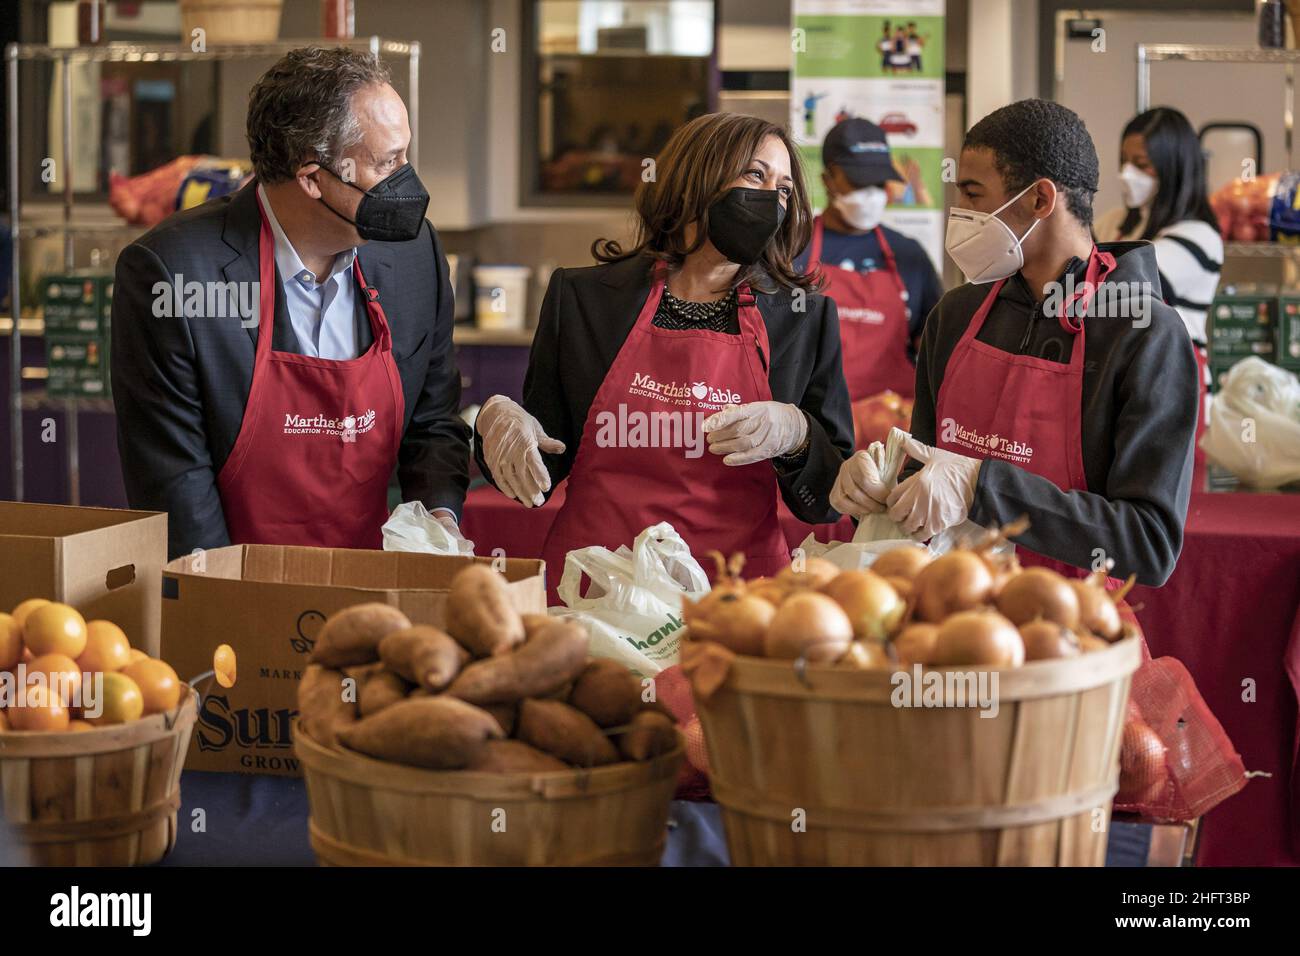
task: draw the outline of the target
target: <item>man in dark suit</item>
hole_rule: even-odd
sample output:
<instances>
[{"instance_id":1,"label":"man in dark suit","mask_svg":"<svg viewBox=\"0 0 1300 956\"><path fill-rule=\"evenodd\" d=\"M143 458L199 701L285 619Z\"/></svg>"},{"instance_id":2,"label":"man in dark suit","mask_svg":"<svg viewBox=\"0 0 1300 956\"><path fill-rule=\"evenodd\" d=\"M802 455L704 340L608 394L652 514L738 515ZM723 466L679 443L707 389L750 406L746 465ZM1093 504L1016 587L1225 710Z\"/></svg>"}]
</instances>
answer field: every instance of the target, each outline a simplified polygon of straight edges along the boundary
<instances>
[{"instance_id":1,"label":"man in dark suit","mask_svg":"<svg viewBox=\"0 0 1300 956\"><path fill-rule=\"evenodd\" d=\"M251 92L247 128L256 180L232 195L174 215L123 250L117 263L112 323L112 381L126 489L132 507L168 512L171 556L244 541L377 548L389 479L396 468L404 500L420 500L454 535L468 480L469 430L459 417L460 381L452 346L453 296L440 238L423 216L429 198L406 158L410 135L406 109L376 57L340 48L293 50L267 72Z\"/></svg>"}]
</instances>

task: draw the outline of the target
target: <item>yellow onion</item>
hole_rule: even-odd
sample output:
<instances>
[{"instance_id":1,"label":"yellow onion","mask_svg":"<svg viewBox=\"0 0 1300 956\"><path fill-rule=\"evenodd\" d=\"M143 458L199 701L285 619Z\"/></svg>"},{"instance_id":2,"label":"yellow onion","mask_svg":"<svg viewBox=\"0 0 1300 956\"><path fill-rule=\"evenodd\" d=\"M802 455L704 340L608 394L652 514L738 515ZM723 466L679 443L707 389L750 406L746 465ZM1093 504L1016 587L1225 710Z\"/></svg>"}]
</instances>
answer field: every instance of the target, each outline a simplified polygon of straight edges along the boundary
<instances>
[{"instance_id":1,"label":"yellow onion","mask_svg":"<svg viewBox=\"0 0 1300 956\"><path fill-rule=\"evenodd\" d=\"M932 560L928 551L920 547L905 545L890 550L878 556L871 566L872 571L884 577L895 576L911 580Z\"/></svg>"},{"instance_id":2,"label":"yellow onion","mask_svg":"<svg viewBox=\"0 0 1300 956\"><path fill-rule=\"evenodd\" d=\"M840 573L840 568L828 560L820 557L809 557L804 559L802 570L796 570L793 565L785 568L777 574L776 581L790 587L819 589Z\"/></svg>"},{"instance_id":3,"label":"yellow onion","mask_svg":"<svg viewBox=\"0 0 1300 956\"><path fill-rule=\"evenodd\" d=\"M1040 618L1073 629L1078 626L1079 601L1068 579L1049 568L1032 567L1016 574L1008 579L996 598L996 606L1001 613L1018 626Z\"/></svg>"},{"instance_id":4,"label":"yellow onion","mask_svg":"<svg viewBox=\"0 0 1300 956\"><path fill-rule=\"evenodd\" d=\"M833 599L814 591L800 591L787 598L776 612L765 637L764 650L767 657L790 659L805 658L811 663L835 661L846 652L853 637L852 625L847 615Z\"/></svg>"},{"instance_id":5,"label":"yellow onion","mask_svg":"<svg viewBox=\"0 0 1300 956\"><path fill-rule=\"evenodd\" d=\"M1031 661L1075 657L1082 653L1078 636L1070 629L1055 622L1040 619L1021 625L1019 629L1025 648L1025 661Z\"/></svg>"},{"instance_id":6,"label":"yellow onion","mask_svg":"<svg viewBox=\"0 0 1300 956\"><path fill-rule=\"evenodd\" d=\"M690 632L694 640L712 640L725 646L738 654L761 656L768 627L776 613L776 609L766 601L748 594L727 594L720 597L704 615L696 614L690 624Z\"/></svg>"},{"instance_id":7,"label":"yellow onion","mask_svg":"<svg viewBox=\"0 0 1300 956\"><path fill-rule=\"evenodd\" d=\"M908 625L895 637L892 643L901 666L909 667L913 664L927 664L931 662L939 630L938 625L921 622Z\"/></svg>"},{"instance_id":8,"label":"yellow onion","mask_svg":"<svg viewBox=\"0 0 1300 956\"><path fill-rule=\"evenodd\" d=\"M915 580L916 615L920 620L941 624L950 614L979 607L990 599L994 579L986 563L976 553L965 550L955 550L934 560L920 571Z\"/></svg>"},{"instance_id":9,"label":"yellow onion","mask_svg":"<svg viewBox=\"0 0 1300 956\"><path fill-rule=\"evenodd\" d=\"M854 637L858 640L882 641L897 628L906 608L905 602L885 580L871 571L863 569L842 572L821 588L821 592L836 601L848 616L853 628Z\"/></svg>"},{"instance_id":10,"label":"yellow onion","mask_svg":"<svg viewBox=\"0 0 1300 956\"><path fill-rule=\"evenodd\" d=\"M1020 634L1011 622L995 611L980 610L957 612L940 625L930 663L937 666L954 666L963 665L1002 668L1017 667L1025 662L1025 646Z\"/></svg>"}]
</instances>

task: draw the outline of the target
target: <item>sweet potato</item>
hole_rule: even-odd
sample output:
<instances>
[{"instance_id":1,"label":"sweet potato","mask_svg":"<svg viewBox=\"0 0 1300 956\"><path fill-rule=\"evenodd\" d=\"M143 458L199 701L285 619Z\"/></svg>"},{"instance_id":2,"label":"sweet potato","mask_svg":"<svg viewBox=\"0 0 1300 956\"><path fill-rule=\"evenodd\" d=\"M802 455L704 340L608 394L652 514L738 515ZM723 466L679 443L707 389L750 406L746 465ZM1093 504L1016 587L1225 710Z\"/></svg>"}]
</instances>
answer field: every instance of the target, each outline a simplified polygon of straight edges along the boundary
<instances>
[{"instance_id":1,"label":"sweet potato","mask_svg":"<svg viewBox=\"0 0 1300 956\"><path fill-rule=\"evenodd\" d=\"M368 717L406 698L411 686L401 677L379 664L372 670L359 685L358 708L361 717Z\"/></svg>"},{"instance_id":2,"label":"sweet potato","mask_svg":"<svg viewBox=\"0 0 1300 956\"><path fill-rule=\"evenodd\" d=\"M449 635L437 628L425 625L416 625L389 634L381 640L378 649L380 658L387 668L410 683L423 686L435 692L444 689L455 677L468 659L468 653Z\"/></svg>"},{"instance_id":3,"label":"sweet potato","mask_svg":"<svg viewBox=\"0 0 1300 956\"><path fill-rule=\"evenodd\" d=\"M572 769L561 760L518 740L489 740L481 750L478 757L465 768L469 770L504 773L518 773L547 772Z\"/></svg>"},{"instance_id":4,"label":"sweet potato","mask_svg":"<svg viewBox=\"0 0 1300 956\"><path fill-rule=\"evenodd\" d=\"M510 653L470 663L459 675L447 690L448 694L478 705L512 702L528 697L543 697L562 688L582 671L586 663L589 638L585 628L575 622L553 618L520 648Z\"/></svg>"},{"instance_id":5,"label":"sweet potato","mask_svg":"<svg viewBox=\"0 0 1300 956\"><path fill-rule=\"evenodd\" d=\"M627 667L616 661L608 659L598 659L590 662L575 682L567 702L584 713L603 729L628 723L641 708L641 682Z\"/></svg>"},{"instance_id":6,"label":"sweet potato","mask_svg":"<svg viewBox=\"0 0 1300 956\"><path fill-rule=\"evenodd\" d=\"M546 614L534 614L521 614L521 619L524 625L525 631L525 640L531 639L540 629L546 626L555 619Z\"/></svg>"},{"instance_id":7,"label":"sweet potato","mask_svg":"<svg viewBox=\"0 0 1300 956\"><path fill-rule=\"evenodd\" d=\"M456 699L439 696L405 699L338 731L338 742L349 748L378 759L433 769L460 769L477 759L487 740L504 738L504 733L494 718L483 710Z\"/></svg>"},{"instance_id":8,"label":"sweet potato","mask_svg":"<svg viewBox=\"0 0 1300 956\"><path fill-rule=\"evenodd\" d=\"M459 572L452 580L445 610L446 629L476 657L486 657L505 653L525 640L525 628L519 613L511 606L504 578L487 565L473 564Z\"/></svg>"},{"instance_id":9,"label":"sweet potato","mask_svg":"<svg viewBox=\"0 0 1300 956\"><path fill-rule=\"evenodd\" d=\"M297 693L297 704L299 712L299 726L318 742L329 747L337 746L337 732L357 721L356 698L344 693L344 673L338 670L326 668L315 664L309 664L300 680Z\"/></svg>"},{"instance_id":10,"label":"sweet potato","mask_svg":"<svg viewBox=\"0 0 1300 956\"><path fill-rule=\"evenodd\" d=\"M378 645L381 639L393 631L410 627L410 622L400 610L387 604L372 602L350 606L330 616L320 630L309 661L332 669L373 662L378 658Z\"/></svg>"},{"instance_id":11,"label":"sweet potato","mask_svg":"<svg viewBox=\"0 0 1300 956\"><path fill-rule=\"evenodd\" d=\"M507 736L513 735L518 717L518 702L487 704L483 705L482 709L491 714L498 722Z\"/></svg>"},{"instance_id":12,"label":"sweet potato","mask_svg":"<svg viewBox=\"0 0 1300 956\"><path fill-rule=\"evenodd\" d=\"M618 750L595 723L585 714L563 702L526 699L521 703L517 731L517 738L576 767L589 767L613 763L619 760Z\"/></svg>"},{"instance_id":13,"label":"sweet potato","mask_svg":"<svg viewBox=\"0 0 1300 956\"><path fill-rule=\"evenodd\" d=\"M678 745L678 734L676 726L672 720L655 711L643 710L632 718L631 729L618 737L618 749L624 759L638 761L644 761L671 751Z\"/></svg>"}]
</instances>

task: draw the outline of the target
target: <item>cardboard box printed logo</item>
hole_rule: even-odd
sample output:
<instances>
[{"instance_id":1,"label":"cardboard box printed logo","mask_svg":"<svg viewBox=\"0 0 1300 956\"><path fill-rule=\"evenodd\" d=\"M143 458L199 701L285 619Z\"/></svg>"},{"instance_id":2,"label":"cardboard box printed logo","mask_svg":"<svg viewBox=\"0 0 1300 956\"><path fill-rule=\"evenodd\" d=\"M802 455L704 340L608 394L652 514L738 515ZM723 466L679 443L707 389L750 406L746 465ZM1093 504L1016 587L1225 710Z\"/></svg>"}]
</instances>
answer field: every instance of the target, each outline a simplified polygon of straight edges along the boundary
<instances>
[{"instance_id":1,"label":"cardboard box printed logo","mask_svg":"<svg viewBox=\"0 0 1300 956\"><path fill-rule=\"evenodd\" d=\"M162 652L179 673L194 674L211 668L211 648L230 643L240 664L239 680L233 688L212 686L202 701L186 768L295 776L301 773L293 750L292 727L296 713L297 688L322 625L331 614L355 604L376 601L399 607L412 622L441 626L450 579L470 560L491 565L494 559L438 556L414 553L255 545L220 548L173 561L163 569ZM507 559L504 571L512 604L522 613L546 613L542 561Z\"/></svg>"}]
</instances>

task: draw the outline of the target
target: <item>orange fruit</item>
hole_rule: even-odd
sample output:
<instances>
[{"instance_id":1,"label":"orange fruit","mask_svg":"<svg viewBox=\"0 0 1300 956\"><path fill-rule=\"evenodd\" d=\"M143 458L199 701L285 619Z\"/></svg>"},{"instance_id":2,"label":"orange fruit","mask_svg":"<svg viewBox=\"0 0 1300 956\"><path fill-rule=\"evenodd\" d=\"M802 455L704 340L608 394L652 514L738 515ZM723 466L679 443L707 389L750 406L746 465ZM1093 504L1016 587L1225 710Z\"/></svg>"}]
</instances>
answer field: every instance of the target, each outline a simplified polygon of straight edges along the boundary
<instances>
[{"instance_id":1,"label":"orange fruit","mask_svg":"<svg viewBox=\"0 0 1300 956\"><path fill-rule=\"evenodd\" d=\"M70 721L67 709L50 691L49 687L42 685L35 685L27 688L20 707L17 703L7 711L12 731L62 731L67 729Z\"/></svg>"},{"instance_id":2,"label":"orange fruit","mask_svg":"<svg viewBox=\"0 0 1300 956\"><path fill-rule=\"evenodd\" d=\"M236 681L236 656L232 647L228 644L222 644L214 651L213 663L216 680L222 688L232 688Z\"/></svg>"},{"instance_id":3,"label":"orange fruit","mask_svg":"<svg viewBox=\"0 0 1300 956\"><path fill-rule=\"evenodd\" d=\"M70 731L87 731L95 729L93 725L84 719L70 719L68 729Z\"/></svg>"},{"instance_id":4,"label":"orange fruit","mask_svg":"<svg viewBox=\"0 0 1300 956\"><path fill-rule=\"evenodd\" d=\"M24 641L36 656L52 653L64 654L75 660L85 649L87 638L87 625L81 614L69 605L50 602L36 608L26 617L23 629Z\"/></svg>"},{"instance_id":5,"label":"orange fruit","mask_svg":"<svg viewBox=\"0 0 1300 956\"><path fill-rule=\"evenodd\" d=\"M135 648L130 648L129 653L129 658L128 663L134 663L138 661L152 659L144 652Z\"/></svg>"},{"instance_id":6,"label":"orange fruit","mask_svg":"<svg viewBox=\"0 0 1300 956\"><path fill-rule=\"evenodd\" d=\"M129 641L123 630L114 623L104 620L94 620L87 622L87 636L86 647L76 661L82 672L106 672L120 670L131 662Z\"/></svg>"},{"instance_id":7,"label":"orange fruit","mask_svg":"<svg viewBox=\"0 0 1300 956\"><path fill-rule=\"evenodd\" d=\"M174 709L180 701L182 687L180 681L173 668L164 661L151 659L130 664L121 672L137 684L143 696L143 713L148 714L164 712Z\"/></svg>"},{"instance_id":8,"label":"orange fruit","mask_svg":"<svg viewBox=\"0 0 1300 956\"><path fill-rule=\"evenodd\" d=\"M32 598L24 601L17 605L12 612L12 616L17 623L20 631L25 627L25 622L30 613L39 607L51 603L48 599L42 598Z\"/></svg>"},{"instance_id":9,"label":"orange fruit","mask_svg":"<svg viewBox=\"0 0 1300 956\"><path fill-rule=\"evenodd\" d=\"M23 646L22 637L22 628L11 615L0 613L0 670L9 669L16 665L22 657Z\"/></svg>"},{"instance_id":10,"label":"orange fruit","mask_svg":"<svg viewBox=\"0 0 1300 956\"><path fill-rule=\"evenodd\" d=\"M91 716L88 711L84 719L95 726L124 723L136 720L142 716L144 701L139 685L123 672L110 672L103 675L102 711L98 716Z\"/></svg>"},{"instance_id":11,"label":"orange fruit","mask_svg":"<svg viewBox=\"0 0 1300 956\"><path fill-rule=\"evenodd\" d=\"M52 687L57 680L61 694L60 698L65 707L70 706L79 693L82 681L82 673L76 662L66 655L57 653L49 653L34 658L26 667L28 686L32 686L32 674L44 674L44 683Z\"/></svg>"}]
</instances>

